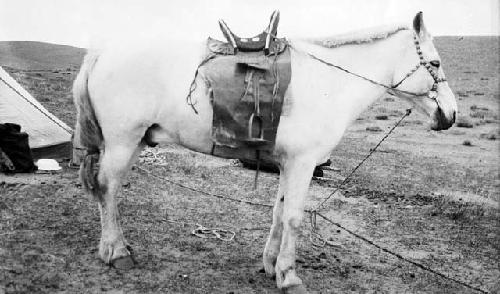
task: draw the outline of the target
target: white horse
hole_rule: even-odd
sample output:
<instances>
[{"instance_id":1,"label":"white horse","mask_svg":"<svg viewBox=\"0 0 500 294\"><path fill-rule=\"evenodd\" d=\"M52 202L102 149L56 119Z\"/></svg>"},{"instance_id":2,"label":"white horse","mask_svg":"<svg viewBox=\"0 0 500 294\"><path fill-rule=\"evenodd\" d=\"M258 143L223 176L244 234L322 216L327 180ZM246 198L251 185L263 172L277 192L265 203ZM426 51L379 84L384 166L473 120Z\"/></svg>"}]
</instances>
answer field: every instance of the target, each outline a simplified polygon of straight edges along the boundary
<instances>
[{"instance_id":1,"label":"white horse","mask_svg":"<svg viewBox=\"0 0 500 294\"><path fill-rule=\"evenodd\" d=\"M295 268L296 241L303 218L305 202L313 170L337 145L349 124L372 103L388 92L411 102L430 117L432 130L448 129L454 122L457 107L454 95L445 80L438 53L419 13L415 16L412 27L394 27L381 31L331 39L322 43L303 40L291 40L292 78L284 98L285 103L277 133L274 154L280 166L279 188L273 211L273 221L263 255L263 264L267 274L276 276L277 286L288 293L307 293ZM186 95L204 49L204 45L191 43L179 44L173 42L164 46L153 44L150 49L128 50L125 46L87 55L74 85L74 96L78 111L76 135L88 152L79 172L84 186L98 201L101 216L102 232L99 247L99 256L105 263L124 268L134 265L129 248L117 219L116 195L121 181L147 142L176 143L198 152L210 153L212 146L211 132L212 122L212 109L209 97L210 90L203 80L203 70L196 78L197 88L192 94L198 114L186 103ZM99 173L94 173L95 153L100 153ZM332 64L342 67L351 73L334 68Z\"/></svg>"}]
</instances>

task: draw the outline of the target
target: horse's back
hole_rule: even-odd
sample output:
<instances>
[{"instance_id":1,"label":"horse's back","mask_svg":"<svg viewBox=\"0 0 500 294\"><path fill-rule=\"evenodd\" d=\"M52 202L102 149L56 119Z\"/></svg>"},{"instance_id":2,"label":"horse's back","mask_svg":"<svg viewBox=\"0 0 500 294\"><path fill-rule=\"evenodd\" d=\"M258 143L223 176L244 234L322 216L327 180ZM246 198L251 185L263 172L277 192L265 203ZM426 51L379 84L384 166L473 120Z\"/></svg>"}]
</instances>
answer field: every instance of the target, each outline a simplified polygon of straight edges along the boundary
<instances>
[{"instance_id":1,"label":"horse's back","mask_svg":"<svg viewBox=\"0 0 500 294\"><path fill-rule=\"evenodd\" d=\"M133 42L111 45L102 51L94 68L89 83L91 94L96 99L105 99L98 96L106 96L106 100L112 99L111 97L120 96L119 103L124 103L129 99L152 102L160 95L175 97L188 89L197 66L201 59L200 44L189 42L180 43L180 41L157 41L147 44Z\"/></svg>"}]
</instances>

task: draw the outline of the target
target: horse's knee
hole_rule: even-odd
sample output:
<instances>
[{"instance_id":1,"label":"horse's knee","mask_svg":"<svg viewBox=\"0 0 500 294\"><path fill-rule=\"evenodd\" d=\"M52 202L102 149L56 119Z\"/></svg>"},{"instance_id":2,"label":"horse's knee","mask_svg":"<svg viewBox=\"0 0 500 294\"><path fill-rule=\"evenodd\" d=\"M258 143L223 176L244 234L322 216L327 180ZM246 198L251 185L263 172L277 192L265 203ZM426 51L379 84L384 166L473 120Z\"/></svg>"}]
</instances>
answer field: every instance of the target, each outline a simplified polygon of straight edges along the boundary
<instances>
[{"instance_id":1,"label":"horse's knee","mask_svg":"<svg viewBox=\"0 0 500 294\"><path fill-rule=\"evenodd\" d=\"M303 217L303 213L298 211L296 212L289 213L284 221L284 225L288 228L285 229L289 229L295 232L299 230L301 226Z\"/></svg>"},{"instance_id":2,"label":"horse's knee","mask_svg":"<svg viewBox=\"0 0 500 294\"><path fill-rule=\"evenodd\" d=\"M296 230L300 228L302 220L299 216L292 216L288 221L288 225L291 229Z\"/></svg>"}]
</instances>

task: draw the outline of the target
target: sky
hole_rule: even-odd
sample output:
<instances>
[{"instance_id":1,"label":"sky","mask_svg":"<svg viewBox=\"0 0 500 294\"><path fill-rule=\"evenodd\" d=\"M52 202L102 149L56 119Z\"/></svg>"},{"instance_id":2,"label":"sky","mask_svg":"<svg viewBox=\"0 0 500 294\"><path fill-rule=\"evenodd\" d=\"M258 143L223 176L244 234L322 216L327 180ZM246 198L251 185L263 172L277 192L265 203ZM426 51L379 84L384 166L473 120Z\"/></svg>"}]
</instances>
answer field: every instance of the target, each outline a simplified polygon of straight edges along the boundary
<instances>
[{"instance_id":1,"label":"sky","mask_svg":"<svg viewBox=\"0 0 500 294\"><path fill-rule=\"evenodd\" d=\"M0 0L0 41L22 40L39 41L83 47L90 47L94 44L117 38L132 38L145 35L156 37L165 36L200 39L210 36L217 38L223 38L218 27L217 20L222 18L238 36L249 37L260 32L264 29L273 10L280 9L281 16L278 35L289 37L313 37L328 36L353 30L393 23L411 23L413 16L419 11L423 11L426 26L433 35L499 35L499 0L250 0L95 0Z\"/></svg>"}]
</instances>

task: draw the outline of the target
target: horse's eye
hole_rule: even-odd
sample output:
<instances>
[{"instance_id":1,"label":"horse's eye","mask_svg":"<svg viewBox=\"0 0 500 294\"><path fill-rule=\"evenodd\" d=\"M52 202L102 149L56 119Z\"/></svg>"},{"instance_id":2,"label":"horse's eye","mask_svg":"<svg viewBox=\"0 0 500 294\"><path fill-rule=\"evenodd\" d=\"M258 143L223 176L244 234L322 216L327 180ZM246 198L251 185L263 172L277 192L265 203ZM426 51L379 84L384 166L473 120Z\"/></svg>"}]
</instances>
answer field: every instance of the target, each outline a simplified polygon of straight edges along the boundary
<instances>
[{"instance_id":1,"label":"horse's eye","mask_svg":"<svg viewBox=\"0 0 500 294\"><path fill-rule=\"evenodd\" d=\"M430 64L435 67L438 68L440 67L440 61L438 60L434 60L430 61Z\"/></svg>"}]
</instances>

